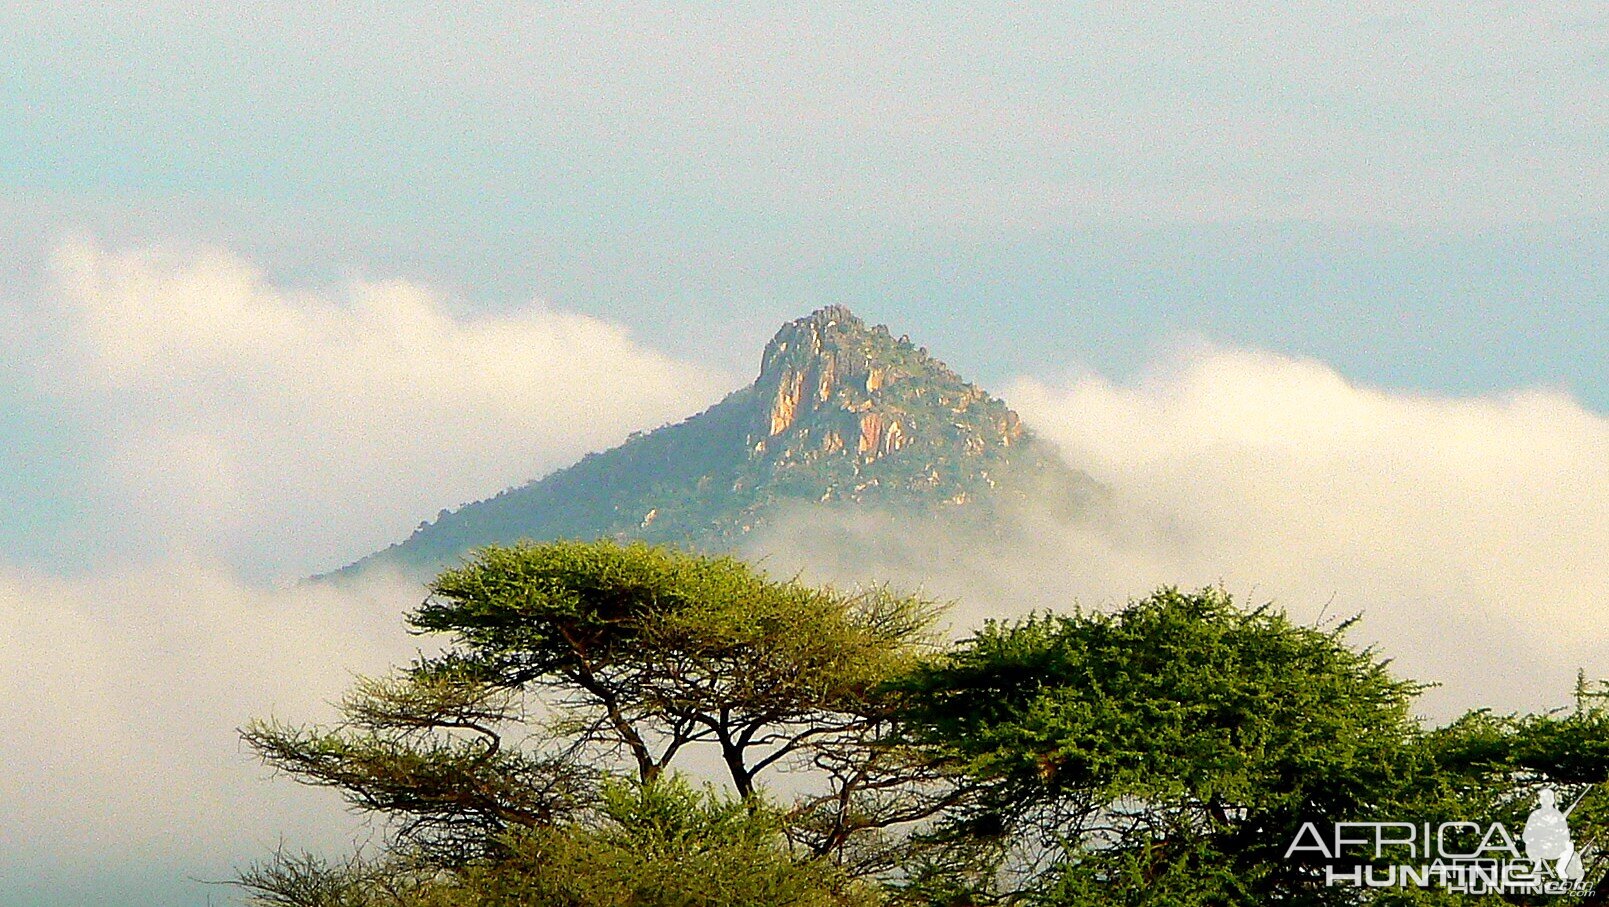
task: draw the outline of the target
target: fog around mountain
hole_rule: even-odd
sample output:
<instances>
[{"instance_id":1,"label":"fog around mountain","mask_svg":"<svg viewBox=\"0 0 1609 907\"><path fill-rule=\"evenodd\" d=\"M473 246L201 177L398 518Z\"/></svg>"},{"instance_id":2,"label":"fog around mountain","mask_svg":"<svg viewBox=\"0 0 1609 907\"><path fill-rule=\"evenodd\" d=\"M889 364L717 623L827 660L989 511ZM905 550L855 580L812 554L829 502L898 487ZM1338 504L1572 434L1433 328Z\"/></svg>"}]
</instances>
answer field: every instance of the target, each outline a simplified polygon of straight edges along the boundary
<instances>
[{"instance_id":1,"label":"fog around mountain","mask_svg":"<svg viewBox=\"0 0 1609 907\"><path fill-rule=\"evenodd\" d=\"M1104 607L1164 584L1223 584L1249 602L1271 600L1301 621L1328 622L1362 612L1356 638L1376 643L1405 675L1445 684L1423 703L1436 715L1475 705L1534 710L1566 705L1575 670L1609 664L1609 645L1594 592L1603 589L1609 421L1557 390L1468 398L1401 393L1349 383L1324 363L1264 352L1185 343L1131 383L1076 370L1060 381L1013 381L1000 399L920 357L920 325L897 326L918 339L866 331L938 376L952 403L871 401L888 426L951 412L964 397L974 418L941 425L940 444L905 443L868 464L842 413L867 402L863 383L823 411L799 410L784 431L770 435L772 407L745 402L724 437L773 441L765 452L721 447L728 476L754 465L773 477L759 523L727 542L774 573L847 583L887 580L954 600L953 631L1043 608ZM169 446L124 445L105 481L120 494L163 489L143 502L153 527L184 526L191 553L168 550L147 563L110 562L74 577L8 567L0 576L8 624L3 708L18 719L3 732L9 771L0 790L5 877L31 880L9 903L77 905L114 889L138 902L202 903L213 890L190 879L218 879L281 842L337 851L370 834L328 796L270 776L241 749L233 730L253 715L318 721L355 674L382 672L431 642L405 634L400 615L424 595L416 579L381 570L341 581L266 588L216 553L253 539L284 539L289 563L328 558L327 537L377 520L362 513L365 493L410 522L405 505L453 462L517 461L500 433L467 430L446 449L392 447L399 461L327 456L316 434L290 445L275 415L319 386L242 334L228 351L184 334L183 305L202 275L229 273L226 260L174 271L146 257L101 264L124 270L100 295L76 288L59 331L85 371L61 370L57 390L133 439L169 439ZM547 439L537 460L563 469L569 426L606 438L613 386L547 380L542 360L494 365L539 411L498 416ZM1078 493L951 501L984 477L964 456L944 462L939 485L917 483L884 500L819 499L857 469L896 468L911 478L965 446L977 436L990 462L1029 463ZM447 370L413 397L364 396L363 416L344 426L371 451L384 449L397 427L459 410ZM628 340L594 352L652 365L664 390L647 425L697 410L700 371L660 359ZM173 318L124 320L123 343L145 337L175 354L166 370L85 330L90 314L133 304ZM242 315L305 326L322 305L244 280L237 298ZM451 344L403 329L417 306L374 308L401 360L450 361ZM155 457L154 450L186 449L172 430L186 413L223 413L231 418L190 423L193 450L233 451L252 438L273 458ZM204 374L232 363L256 369L223 397L175 383L174 368ZM542 319L480 324L489 337L539 338ZM302 479L245 511L232 506L292 468ZM339 323L303 334L303 352L344 349ZM647 498L622 508L618 532L642 531ZM328 386L366 387L373 375L312 373ZM646 432L620 450L650 451L679 432ZM819 389L783 355L770 372ZM575 323L585 338L617 337L608 324ZM830 429L856 453L819 453ZM228 463L237 484L220 487L217 464ZM113 362L148 363L113 380ZM348 485L337 505L317 490ZM777 477L805 476L788 496ZM718 400L720 383L708 382L704 406ZM599 418L573 400L590 393ZM299 518L322 524L304 537ZM438 313L456 331L472 325ZM707 422L679 422L683 436ZM707 466L676 460L701 477Z\"/></svg>"}]
</instances>

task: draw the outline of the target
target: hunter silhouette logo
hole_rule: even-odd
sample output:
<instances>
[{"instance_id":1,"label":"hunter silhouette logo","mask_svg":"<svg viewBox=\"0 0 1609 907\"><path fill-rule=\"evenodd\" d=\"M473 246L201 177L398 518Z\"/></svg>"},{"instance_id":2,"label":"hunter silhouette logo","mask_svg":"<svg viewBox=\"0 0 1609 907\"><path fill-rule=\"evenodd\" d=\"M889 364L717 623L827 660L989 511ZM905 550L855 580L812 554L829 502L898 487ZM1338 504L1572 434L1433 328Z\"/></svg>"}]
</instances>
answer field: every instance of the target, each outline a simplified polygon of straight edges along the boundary
<instances>
[{"instance_id":1,"label":"hunter silhouette logo","mask_svg":"<svg viewBox=\"0 0 1609 907\"><path fill-rule=\"evenodd\" d=\"M1403 821L1331 822L1328 836L1313 822L1304 822L1286 850L1285 858L1323 859L1325 885L1373 888L1438 888L1454 894L1569 894L1591 890L1584 878L1583 856L1571 834L1569 816L1587 795L1585 790L1561 811L1555 789L1545 788L1537 791L1537 803L1518 838L1500 821L1481 823L1466 820L1423 823Z\"/></svg>"},{"instance_id":2,"label":"hunter silhouette logo","mask_svg":"<svg viewBox=\"0 0 1609 907\"><path fill-rule=\"evenodd\" d=\"M1557 808L1555 791L1543 788L1539 794L1539 806L1530 813L1523 832L1526 854L1534 862L1547 865L1559 879L1571 882L1579 881L1584 874L1579 854L1573 845L1568 824L1568 816L1581 801L1585 793L1562 812Z\"/></svg>"}]
</instances>

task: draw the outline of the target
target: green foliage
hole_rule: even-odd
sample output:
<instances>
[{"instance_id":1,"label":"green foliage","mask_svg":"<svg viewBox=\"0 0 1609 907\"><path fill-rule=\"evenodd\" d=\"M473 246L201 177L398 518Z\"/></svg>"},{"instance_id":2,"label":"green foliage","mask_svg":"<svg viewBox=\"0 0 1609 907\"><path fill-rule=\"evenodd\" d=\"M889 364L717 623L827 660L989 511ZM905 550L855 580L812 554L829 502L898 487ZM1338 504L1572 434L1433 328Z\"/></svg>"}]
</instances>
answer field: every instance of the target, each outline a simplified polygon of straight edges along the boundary
<instances>
[{"instance_id":1,"label":"green foliage","mask_svg":"<svg viewBox=\"0 0 1609 907\"><path fill-rule=\"evenodd\" d=\"M876 903L874 890L851 881L827 860L799 859L789 851L781 834L782 815L765 805L723 797L711 791L694 791L677 779L663 779L651 785L621 784L606 789L596 826L539 829L523 835L512 844L508 860L470 872L459 888L463 895L446 903L468 907L535 904L575 907L821 907Z\"/></svg>"},{"instance_id":2,"label":"green foliage","mask_svg":"<svg viewBox=\"0 0 1609 907\"><path fill-rule=\"evenodd\" d=\"M1191 800L1261 808L1282 808L1314 793L1305 783L1327 774L1365 775L1356 782L1367 785L1390 748L1413 731L1408 707L1416 686L1395 680L1369 653L1351 650L1336 633L1293 626L1279 613L1239 611L1221 592L1165 590L1120 612L1037 617L1015 625L991 624L941 663L918 670L907 684L916 697L906 715L967 768L1035 796L1098 788L1114 799Z\"/></svg>"},{"instance_id":3,"label":"green foliage","mask_svg":"<svg viewBox=\"0 0 1609 907\"><path fill-rule=\"evenodd\" d=\"M1168 588L1117 612L1036 617L1014 625L990 624L942 662L917 670L906 683L909 732L976 784L966 807L948 818L948 835L998 847L1023 891L1058 904L1107 903L1116 890L1152 903L1263 903L1314 889L1311 867L1279 859L1302 820L1353 820L1380 806L1382 792L1397 792L1415 769L1417 726L1407 711L1417 687L1392 678L1379 660L1346 646L1340 634L1292 625L1279 613L1240 610L1216 589L1187 594Z\"/></svg>"},{"instance_id":4,"label":"green foliage","mask_svg":"<svg viewBox=\"0 0 1609 907\"><path fill-rule=\"evenodd\" d=\"M496 689L543 688L569 717L563 727L582 744L626 751L644 782L653 780L689 743L716 744L738 793L749 795L760 772L787 759L806 757L829 741L844 743L871 730L884 707L877 695L883 681L905 667L921 652L934 611L926 602L877 589L851 595L768 578L739 560L684 554L671 549L600 541L485 548L461 568L445 571L432 586L432 596L410 619L416 630L448 634L454 645L444 657L423 664L414 672L466 671Z\"/></svg>"},{"instance_id":5,"label":"green foliage","mask_svg":"<svg viewBox=\"0 0 1609 907\"><path fill-rule=\"evenodd\" d=\"M1597 783L1609 775L1609 684L1588 684L1583 677L1577 684L1575 708L1567 712L1538 715L1496 715L1487 710L1474 711L1432 734L1442 770L1460 775L1503 775L1525 778L1547 779L1558 784L1575 785Z\"/></svg>"},{"instance_id":6,"label":"green foliage","mask_svg":"<svg viewBox=\"0 0 1609 907\"><path fill-rule=\"evenodd\" d=\"M1580 682L1574 710L1543 715L1471 714L1431 729L1409 713L1420 685L1395 678L1375 653L1348 645L1345 624L1330 630L1294 625L1277 611L1239 608L1223 591L1165 589L1122 608L988 624L963 643L941 650L929 636L931 605L881 588L853 594L772 579L740 561L602 540L488 548L438 577L410 625L446 639L445 649L387 680L362 682L342 703L343 722L329 729L256 722L243 733L269 763L390 820L394 838L376 858L335 863L287 855L242 875L261 903L278 907L445 907L892 903L914 905L1421 905L1473 903L1476 897L1437 890L1326 887L1325 870L1369 865L1376 854L1285 853L1303 823L1501 821L1518 830L1543 787L1580 806L1570 818L1591 879L1604 879L1602 842L1608 842L1609 688ZM674 774L685 753L701 745L718 754L732 794L690 788ZM775 805L759 781L785 768L804 769L817 786ZM1590 894L1549 903L1603 903L1609 882Z\"/></svg>"},{"instance_id":7,"label":"green foliage","mask_svg":"<svg viewBox=\"0 0 1609 907\"><path fill-rule=\"evenodd\" d=\"M587 813L558 823L522 829L505 836L493 857L480 859L449 875L430 871L399 853L371 862L326 863L310 856L286 856L248 873L244 881L263 907L845 907L880 903L874 888L851 880L829 861L797 858L782 835L782 813L760 802L725 797L710 789L696 790L677 777L666 777L646 786L626 780L606 784Z\"/></svg>"}]
</instances>

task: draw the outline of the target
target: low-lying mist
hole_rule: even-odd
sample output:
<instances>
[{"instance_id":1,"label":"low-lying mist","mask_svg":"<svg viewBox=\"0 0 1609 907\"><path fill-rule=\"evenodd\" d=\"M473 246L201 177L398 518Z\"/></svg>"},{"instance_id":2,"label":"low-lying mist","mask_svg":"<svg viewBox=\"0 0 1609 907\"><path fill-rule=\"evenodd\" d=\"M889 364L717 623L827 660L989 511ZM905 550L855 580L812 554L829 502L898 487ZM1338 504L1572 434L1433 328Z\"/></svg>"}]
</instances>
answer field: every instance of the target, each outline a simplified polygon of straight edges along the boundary
<instances>
[{"instance_id":1,"label":"low-lying mist","mask_svg":"<svg viewBox=\"0 0 1609 907\"><path fill-rule=\"evenodd\" d=\"M1069 463L1092 474L1108 491L1077 519L1068 519L1028 502L1004 512L1000 521L920 520L812 506L796 507L744 547L774 572L839 583L887 581L954 602L949 621L961 636L988 618L1016 618L1035 610L1109 607L1163 586L1222 586L1247 605L1275 605L1298 621L1326 625L1361 614L1349 638L1378 648L1404 677L1440 684L1420 700L1426 715L1442 718L1473 707L1531 711L1568 705L1578 668L1593 676L1609 675L1609 559L1609 421L1561 394L1538 390L1497 398L1436 398L1355 387L1322 364L1262 353L1195 347L1131 387L1088 375L1057 385L1022 380L1006 394L1032 428L1059 446Z\"/></svg>"},{"instance_id":2,"label":"low-lying mist","mask_svg":"<svg viewBox=\"0 0 1609 907\"><path fill-rule=\"evenodd\" d=\"M424 595L416 583L375 575L340 587L301 586L275 590L248 585L220 566L168 563L133 571L69 580L12 570L0 571L0 649L8 654L0 663L0 750L0 877L9 880L0 904L142 903L201 904L230 897L196 881L232 879L234 869L285 845L343 852L372 834L331 795L272 777L239 742L235 729L252 717L276 716L294 722L329 719L334 701L359 673L374 674L410 659L421 644L402 627L401 613Z\"/></svg>"}]
</instances>

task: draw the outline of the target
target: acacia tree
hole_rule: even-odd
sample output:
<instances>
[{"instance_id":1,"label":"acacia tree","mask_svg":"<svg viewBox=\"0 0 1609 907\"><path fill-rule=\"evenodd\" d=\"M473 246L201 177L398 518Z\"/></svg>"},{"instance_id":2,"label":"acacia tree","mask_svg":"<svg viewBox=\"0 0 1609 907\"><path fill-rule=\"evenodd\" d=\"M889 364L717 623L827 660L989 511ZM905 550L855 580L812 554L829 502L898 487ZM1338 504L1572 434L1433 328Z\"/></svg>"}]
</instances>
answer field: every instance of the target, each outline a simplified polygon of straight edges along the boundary
<instances>
[{"instance_id":1,"label":"acacia tree","mask_svg":"<svg viewBox=\"0 0 1609 907\"><path fill-rule=\"evenodd\" d=\"M461 863L498 847L507 829L540 827L577 814L596 781L624 764L642 785L653 785L695 744L714 748L739 799L756 798L762 773L788 766L813 766L825 787L795 802L783 827L809 851L868 873L889 864L887 849L855 846L883 828L928 816L945 801L922 787L929 769L900 757L887 734L894 706L885 684L928 652L934 609L928 602L877 588L851 593L773 579L737 560L600 540L490 547L434 579L429 598L407 618L415 632L445 635L446 649L386 681L364 682L344 703L345 722L322 730L261 721L246 728L245 739L271 764L314 784L336 787L357 807L397 818L400 839L423 848L435 859Z\"/></svg>"},{"instance_id":2,"label":"acacia tree","mask_svg":"<svg viewBox=\"0 0 1609 907\"><path fill-rule=\"evenodd\" d=\"M448 635L453 649L419 671L469 671L494 688L539 690L574 719L564 728L580 740L625 751L643 781L655 779L689 743L715 743L738 795L750 795L760 772L827 739L860 730L876 712L878 686L917 656L934 615L929 604L879 588L850 594L770 579L739 560L698 556L639 544L557 542L552 544L483 548L467 565L442 573L431 586L432 597L409 618L414 629Z\"/></svg>"}]
</instances>

